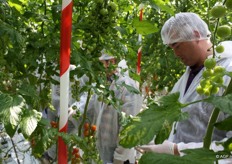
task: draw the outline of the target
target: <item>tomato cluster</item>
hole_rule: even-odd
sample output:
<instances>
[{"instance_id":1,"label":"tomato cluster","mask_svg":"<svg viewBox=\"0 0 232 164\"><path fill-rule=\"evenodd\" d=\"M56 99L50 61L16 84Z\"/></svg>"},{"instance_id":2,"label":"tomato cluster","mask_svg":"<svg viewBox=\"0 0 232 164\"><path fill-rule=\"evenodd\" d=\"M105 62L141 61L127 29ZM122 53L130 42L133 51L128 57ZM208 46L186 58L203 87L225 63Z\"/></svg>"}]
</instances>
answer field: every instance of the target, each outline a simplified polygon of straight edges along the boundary
<instances>
[{"instance_id":1,"label":"tomato cluster","mask_svg":"<svg viewBox=\"0 0 232 164\"><path fill-rule=\"evenodd\" d=\"M86 20L81 20L79 23L79 27L77 28L81 28L83 31L82 33L80 29L80 33L82 37L82 47L84 50L86 54L92 54L95 52L99 52L103 49L104 45L110 44L110 41L113 40L118 37L117 34L112 32L112 31L117 24L116 25L117 15L118 17L117 7L116 3L115 3L111 1L96 0L91 2L88 5L88 10L89 10L85 19Z\"/></svg>"},{"instance_id":2,"label":"tomato cluster","mask_svg":"<svg viewBox=\"0 0 232 164\"><path fill-rule=\"evenodd\" d=\"M96 139L95 134L97 129L96 125L91 124L87 122L86 122L83 127L83 132L84 140L88 146L87 149L84 150L84 154L82 156L83 163L90 163L90 159L94 160L94 161L96 164L101 163L102 163L102 162L98 153L95 152L99 152L98 151L96 147Z\"/></svg>"},{"instance_id":3,"label":"tomato cluster","mask_svg":"<svg viewBox=\"0 0 232 164\"><path fill-rule=\"evenodd\" d=\"M204 65L206 69L203 72L202 77L203 77L201 81L200 80L200 84L196 89L196 90L199 94L209 96L213 94L217 94L219 92L219 88L223 86L223 77L225 74L225 68L221 66L216 66L216 60L213 58L209 58L205 60Z\"/></svg>"},{"instance_id":4,"label":"tomato cluster","mask_svg":"<svg viewBox=\"0 0 232 164\"><path fill-rule=\"evenodd\" d=\"M212 17L216 19L222 18L226 16L229 12L228 11L232 9L232 0L227 0L225 4L217 3L215 6L214 5L210 11ZM217 29L216 33L219 38L225 38L230 36L231 34L231 29L230 25L220 25Z\"/></svg>"},{"instance_id":5,"label":"tomato cluster","mask_svg":"<svg viewBox=\"0 0 232 164\"><path fill-rule=\"evenodd\" d=\"M84 125L84 132L83 133L84 137L94 136L93 135L95 134L97 127L96 129L96 125L90 125L90 124L86 122Z\"/></svg>"},{"instance_id":6,"label":"tomato cluster","mask_svg":"<svg viewBox=\"0 0 232 164\"><path fill-rule=\"evenodd\" d=\"M51 121L50 124L52 128L58 128L58 123L55 121Z\"/></svg>"},{"instance_id":7,"label":"tomato cluster","mask_svg":"<svg viewBox=\"0 0 232 164\"><path fill-rule=\"evenodd\" d=\"M72 151L72 155L71 164L77 164L81 162L81 157L79 152L79 148L74 147Z\"/></svg>"}]
</instances>

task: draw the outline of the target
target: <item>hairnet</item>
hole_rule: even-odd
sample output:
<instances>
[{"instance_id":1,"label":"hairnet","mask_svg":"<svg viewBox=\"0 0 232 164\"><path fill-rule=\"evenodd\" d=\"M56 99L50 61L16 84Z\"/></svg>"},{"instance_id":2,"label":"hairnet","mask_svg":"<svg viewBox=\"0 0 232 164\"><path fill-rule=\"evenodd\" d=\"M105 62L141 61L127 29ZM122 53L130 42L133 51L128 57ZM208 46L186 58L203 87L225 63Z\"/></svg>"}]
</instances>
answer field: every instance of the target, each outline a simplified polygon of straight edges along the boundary
<instances>
[{"instance_id":1,"label":"hairnet","mask_svg":"<svg viewBox=\"0 0 232 164\"><path fill-rule=\"evenodd\" d=\"M102 57L99 57L99 60L108 60L116 58L113 56L111 56L105 53L100 56Z\"/></svg>"},{"instance_id":2,"label":"hairnet","mask_svg":"<svg viewBox=\"0 0 232 164\"><path fill-rule=\"evenodd\" d=\"M170 44L178 42L188 41L199 40L209 39L211 34L208 28L208 25L196 14L194 13L186 12L184 13L179 13L167 20L163 26L161 32L161 36L164 44ZM198 32L199 36L197 36L196 37L195 32Z\"/></svg>"},{"instance_id":3,"label":"hairnet","mask_svg":"<svg viewBox=\"0 0 232 164\"><path fill-rule=\"evenodd\" d=\"M129 76L128 68L127 63L125 59L121 60L118 64L118 66L117 70L119 74L120 75L125 76Z\"/></svg>"}]
</instances>

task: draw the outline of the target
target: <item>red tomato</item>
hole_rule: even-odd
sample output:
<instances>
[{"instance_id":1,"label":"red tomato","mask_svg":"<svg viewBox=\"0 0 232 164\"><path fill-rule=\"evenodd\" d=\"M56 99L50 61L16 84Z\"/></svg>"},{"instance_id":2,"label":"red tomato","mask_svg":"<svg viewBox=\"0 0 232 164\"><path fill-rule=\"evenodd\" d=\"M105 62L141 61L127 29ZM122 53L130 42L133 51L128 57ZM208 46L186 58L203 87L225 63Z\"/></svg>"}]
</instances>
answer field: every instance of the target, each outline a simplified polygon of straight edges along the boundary
<instances>
[{"instance_id":1,"label":"red tomato","mask_svg":"<svg viewBox=\"0 0 232 164\"><path fill-rule=\"evenodd\" d=\"M89 128L89 123L86 122L84 125L84 130L88 130Z\"/></svg>"},{"instance_id":2,"label":"red tomato","mask_svg":"<svg viewBox=\"0 0 232 164\"><path fill-rule=\"evenodd\" d=\"M92 131L96 131L97 128L96 125L92 125L91 128Z\"/></svg>"},{"instance_id":3,"label":"red tomato","mask_svg":"<svg viewBox=\"0 0 232 164\"><path fill-rule=\"evenodd\" d=\"M58 127L58 123L54 121L51 121L50 123L51 127L56 128Z\"/></svg>"}]
</instances>

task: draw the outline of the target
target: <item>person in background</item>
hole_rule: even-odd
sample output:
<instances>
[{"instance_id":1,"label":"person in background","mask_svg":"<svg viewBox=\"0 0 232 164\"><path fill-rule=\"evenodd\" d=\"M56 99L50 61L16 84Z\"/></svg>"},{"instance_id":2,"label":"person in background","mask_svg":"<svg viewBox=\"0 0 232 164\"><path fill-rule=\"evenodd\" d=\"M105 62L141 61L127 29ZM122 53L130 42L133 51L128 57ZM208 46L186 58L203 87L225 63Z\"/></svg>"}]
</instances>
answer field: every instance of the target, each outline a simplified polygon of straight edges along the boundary
<instances>
[{"instance_id":1,"label":"person in background","mask_svg":"<svg viewBox=\"0 0 232 164\"><path fill-rule=\"evenodd\" d=\"M119 137L118 137L121 126L121 121L123 114L135 116L140 111L142 103L142 99L141 94L133 93L124 86L127 85L136 89L139 90L139 88L136 81L129 77L128 67L125 60L120 61L116 70L109 69L114 65L116 65L117 61L115 57L104 53L99 59L103 64L106 70L107 79L109 84L109 90L113 91L115 98L120 100L121 104L117 110L113 105L107 104L103 102L98 99L100 95L94 94L91 99L89 105L87 115L91 122L97 126L97 130L96 134L97 140L97 147L99 151L100 156L104 164L108 164L112 163L116 164L131 163L135 163L135 157L136 153L135 149L125 149L119 145Z\"/></svg>"},{"instance_id":2,"label":"person in background","mask_svg":"<svg viewBox=\"0 0 232 164\"><path fill-rule=\"evenodd\" d=\"M202 78L202 74L205 69L204 62L207 58L211 58L213 54L212 44L210 38L211 33L208 28L208 26L197 14L188 12L179 13L167 20L163 26L161 32L161 36L164 44L169 46L174 52L175 56L179 58L187 67L185 72L173 87L171 93L180 92L179 102L186 103L203 99L205 95L201 95L196 92L196 88L199 84ZM178 122L170 135L169 139L164 141L163 144L154 145L156 144L138 146L139 150L144 152L154 151L152 152L180 155L185 155L181 151L185 149L203 148L203 139L205 135L209 119L214 108L212 104L200 102L188 106L182 109L182 112L187 112L190 116L185 120ZM220 54L216 53L217 58L216 59L217 65L224 67L228 71L232 71L232 41L225 41L220 43L224 46L224 52ZM223 150L222 145L216 145L215 141L227 140L227 138L231 137L231 132L222 131L215 129L214 131L211 145L211 149L215 151ZM224 84L227 87L231 79L227 76L223 76ZM218 121L225 119L227 115L221 112L218 118ZM222 95L224 91L222 87L217 95ZM226 158L223 162L226 163Z\"/></svg>"}]
</instances>

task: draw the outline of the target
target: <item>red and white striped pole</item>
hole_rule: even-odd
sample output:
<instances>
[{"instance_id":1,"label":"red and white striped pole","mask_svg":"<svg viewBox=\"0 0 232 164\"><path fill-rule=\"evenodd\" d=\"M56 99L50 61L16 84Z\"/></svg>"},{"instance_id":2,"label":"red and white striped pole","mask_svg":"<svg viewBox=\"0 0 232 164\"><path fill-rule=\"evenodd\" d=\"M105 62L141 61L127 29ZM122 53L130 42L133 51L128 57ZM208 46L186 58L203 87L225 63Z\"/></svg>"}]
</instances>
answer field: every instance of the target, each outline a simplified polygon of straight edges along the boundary
<instances>
[{"instance_id":1,"label":"red and white striped pole","mask_svg":"<svg viewBox=\"0 0 232 164\"><path fill-rule=\"evenodd\" d=\"M67 132L68 126L68 112L69 92L69 76L70 56L71 39L72 23L72 8L73 4L72 0L62 0L62 10L61 21L61 25L60 52L60 111L59 128L59 132ZM58 139L58 163L60 164L64 164L68 163L68 153L66 144L64 142L60 136Z\"/></svg>"},{"instance_id":2,"label":"red and white striped pole","mask_svg":"<svg viewBox=\"0 0 232 164\"><path fill-rule=\"evenodd\" d=\"M141 62L142 50L142 46L138 49L137 58L137 74L140 75L141 69ZM142 21L143 15L143 10L144 6L145 5L141 4L139 6L140 13L139 20ZM140 33L138 37L138 42L141 43L142 41L142 36Z\"/></svg>"}]
</instances>

